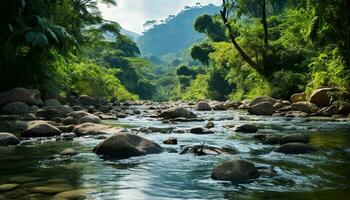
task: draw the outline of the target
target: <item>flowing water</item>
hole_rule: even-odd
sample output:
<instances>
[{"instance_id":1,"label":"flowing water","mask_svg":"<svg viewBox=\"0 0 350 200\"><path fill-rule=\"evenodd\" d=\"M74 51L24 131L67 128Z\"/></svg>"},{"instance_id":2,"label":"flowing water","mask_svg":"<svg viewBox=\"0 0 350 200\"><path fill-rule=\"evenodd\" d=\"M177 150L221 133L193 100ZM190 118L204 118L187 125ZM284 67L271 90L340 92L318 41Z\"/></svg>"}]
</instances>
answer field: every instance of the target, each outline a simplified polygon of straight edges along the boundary
<instances>
[{"instance_id":1,"label":"flowing water","mask_svg":"<svg viewBox=\"0 0 350 200\"><path fill-rule=\"evenodd\" d=\"M350 199L350 121L345 121L317 118L301 118L265 117L248 115L245 111L212 111L197 113L205 118L213 118L215 125L215 134L208 135L180 134L169 134L153 133L140 135L156 142L167 148L179 149L181 145L203 143L220 147L228 146L236 148L239 152L235 155L195 156L191 154L181 155L172 151L122 160L106 160L94 154L92 150L101 140L90 138L76 138L72 141L57 141L53 139L27 141L16 147L0 147L0 184L20 183L16 189L0 193L0 199L50 199L53 195L36 192L35 187L62 185L75 189L87 188L92 190L87 194L87 199L212 199L339 199ZM238 134L229 129L224 127L225 123L238 125L246 123L255 124L259 129L258 133L273 133L277 134L300 133L307 134L310 138L311 145L318 149L316 153L299 155L286 155L274 152L261 155L255 155L251 153L251 149L258 150L274 146L264 145L252 139L251 134ZM213 167L222 161L236 158L245 159L254 162L257 167L273 167L277 175L273 177L261 177L250 182L235 184L227 182L214 181L210 177ZM204 126L206 122L189 122L173 124L163 124L158 120L144 116L132 116L116 121L106 121L106 123L130 128L149 127L174 127L179 129ZM72 157L53 157L66 148L73 148L79 151L79 155ZM175 136L178 140L178 146L163 145L162 141ZM140 106L139 110L146 109Z\"/></svg>"}]
</instances>

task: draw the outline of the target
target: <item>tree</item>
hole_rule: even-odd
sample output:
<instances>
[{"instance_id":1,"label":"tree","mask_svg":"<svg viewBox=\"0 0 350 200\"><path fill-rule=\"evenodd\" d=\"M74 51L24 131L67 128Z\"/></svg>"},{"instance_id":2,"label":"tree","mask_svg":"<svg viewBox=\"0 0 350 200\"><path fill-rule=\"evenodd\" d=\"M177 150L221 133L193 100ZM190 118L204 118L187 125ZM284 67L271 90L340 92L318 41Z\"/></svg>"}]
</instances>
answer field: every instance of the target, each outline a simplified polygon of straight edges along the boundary
<instances>
[{"instance_id":1,"label":"tree","mask_svg":"<svg viewBox=\"0 0 350 200\"><path fill-rule=\"evenodd\" d=\"M195 20L194 27L197 32L203 33L207 35L209 39L215 42L226 41L226 34L223 25L217 20L213 17L207 14L206 14L199 17Z\"/></svg>"},{"instance_id":2,"label":"tree","mask_svg":"<svg viewBox=\"0 0 350 200\"><path fill-rule=\"evenodd\" d=\"M199 61L205 65L208 65L209 63L209 54L213 52L214 50L212 46L207 42L202 42L204 43L196 44L191 48L191 56L194 60L198 60Z\"/></svg>"}]
</instances>

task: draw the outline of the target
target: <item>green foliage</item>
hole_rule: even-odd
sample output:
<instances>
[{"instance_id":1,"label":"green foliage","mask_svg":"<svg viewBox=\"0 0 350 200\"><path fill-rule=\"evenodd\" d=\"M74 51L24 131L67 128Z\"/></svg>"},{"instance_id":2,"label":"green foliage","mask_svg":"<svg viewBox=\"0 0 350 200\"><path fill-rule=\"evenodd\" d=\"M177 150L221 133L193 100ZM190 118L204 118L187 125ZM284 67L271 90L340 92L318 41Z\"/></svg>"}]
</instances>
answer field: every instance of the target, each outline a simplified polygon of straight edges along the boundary
<instances>
[{"instance_id":1,"label":"green foliage","mask_svg":"<svg viewBox=\"0 0 350 200\"><path fill-rule=\"evenodd\" d=\"M198 32L206 34L209 39L215 42L218 42L227 40L227 39L224 27L222 23L218 20L217 21L214 17L207 14L204 14L196 19L194 25L194 29Z\"/></svg>"},{"instance_id":2,"label":"green foliage","mask_svg":"<svg viewBox=\"0 0 350 200\"><path fill-rule=\"evenodd\" d=\"M213 52L214 50L212 46L208 42L204 42L202 43L193 45L191 49L191 54L192 58L199 61L203 64L208 65L209 63L209 54Z\"/></svg>"}]
</instances>

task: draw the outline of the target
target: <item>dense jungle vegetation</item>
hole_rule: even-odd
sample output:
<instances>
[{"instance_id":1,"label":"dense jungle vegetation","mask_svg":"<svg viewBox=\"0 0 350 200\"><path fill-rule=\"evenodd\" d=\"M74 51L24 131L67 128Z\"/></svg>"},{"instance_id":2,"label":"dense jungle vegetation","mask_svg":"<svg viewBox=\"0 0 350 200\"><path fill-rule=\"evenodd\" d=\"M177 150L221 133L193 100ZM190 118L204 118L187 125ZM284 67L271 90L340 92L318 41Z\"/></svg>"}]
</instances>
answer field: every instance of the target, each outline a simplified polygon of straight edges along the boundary
<instances>
[{"instance_id":1,"label":"dense jungle vegetation","mask_svg":"<svg viewBox=\"0 0 350 200\"><path fill-rule=\"evenodd\" d=\"M268 95L278 98L288 99L292 93L312 90L321 86L330 86L339 88L343 93L350 90L350 3L346 0L225 0L216 13L213 5L187 8L177 16L171 16L165 21L153 24L137 42L122 34L118 23L104 20L98 9L99 2L117 7L117 0L6 0L0 2L1 15L0 22L0 90L4 91L18 86L36 88L46 91L54 91L64 95L76 93L123 100L150 99L159 101L184 99L188 100L209 99L219 100L252 98L258 95ZM192 25L197 34L182 30L183 20L192 19L186 16L194 10L197 16ZM154 40L159 41L172 35L187 36L180 42L175 40L164 44L155 44ZM142 52L149 52L141 55L137 43L142 46ZM183 46L173 46L174 42Z\"/></svg>"}]
</instances>

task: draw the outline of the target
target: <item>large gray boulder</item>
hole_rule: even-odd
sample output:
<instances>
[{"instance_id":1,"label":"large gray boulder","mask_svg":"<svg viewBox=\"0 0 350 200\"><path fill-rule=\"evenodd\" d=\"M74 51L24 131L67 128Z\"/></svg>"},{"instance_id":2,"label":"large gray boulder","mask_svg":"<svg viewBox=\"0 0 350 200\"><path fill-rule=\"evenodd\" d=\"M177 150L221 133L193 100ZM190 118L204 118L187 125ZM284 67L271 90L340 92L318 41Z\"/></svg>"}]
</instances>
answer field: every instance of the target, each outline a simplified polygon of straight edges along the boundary
<instances>
[{"instance_id":1,"label":"large gray boulder","mask_svg":"<svg viewBox=\"0 0 350 200\"><path fill-rule=\"evenodd\" d=\"M307 144L296 142L294 143L289 143L279 146L275 151L280 153L289 154L301 154L310 153L314 151L315 151L315 149L309 145Z\"/></svg>"},{"instance_id":2,"label":"large gray boulder","mask_svg":"<svg viewBox=\"0 0 350 200\"><path fill-rule=\"evenodd\" d=\"M0 146L16 145L20 143L20 140L14 135L10 133L4 132L0 132Z\"/></svg>"},{"instance_id":3,"label":"large gray boulder","mask_svg":"<svg viewBox=\"0 0 350 200\"><path fill-rule=\"evenodd\" d=\"M296 102L298 103L293 103L291 106L294 111L299 111L307 113L316 113L318 111L318 107L314 104L309 102Z\"/></svg>"},{"instance_id":4,"label":"large gray boulder","mask_svg":"<svg viewBox=\"0 0 350 200\"><path fill-rule=\"evenodd\" d=\"M228 181L237 182L241 182L249 180L258 178L260 175L259 171L257 169L254 164L248 161L244 160L230 160L222 163L215 167L211 175L212 179L217 180Z\"/></svg>"},{"instance_id":5,"label":"large gray boulder","mask_svg":"<svg viewBox=\"0 0 350 200\"><path fill-rule=\"evenodd\" d=\"M41 97L40 91L35 89L16 88L9 91L0 94L0 105L4 105L15 102L21 102L25 103L29 105L39 105L39 106L43 104L43 100L42 102Z\"/></svg>"},{"instance_id":6,"label":"large gray boulder","mask_svg":"<svg viewBox=\"0 0 350 200\"><path fill-rule=\"evenodd\" d=\"M20 102L14 102L6 105L1 109L1 112L5 114L27 114L29 113L31 109L26 103Z\"/></svg>"},{"instance_id":7,"label":"large gray boulder","mask_svg":"<svg viewBox=\"0 0 350 200\"><path fill-rule=\"evenodd\" d=\"M22 134L23 137L41 137L52 136L56 136L61 134L61 131L56 127L44 121L34 121L30 123L29 123L28 127Z\"/></svg>"},{"instance_id":8,"label":"large gray boulder","mask_svg":"<svg viewBox=\"0 0 350 200\"><path fill-rule=\"evenodd\" d=\"M102 120L98 117L94 115L84 111L74 111L69 114L69 117L72 117L76 125L77 124L90 123L94 123L98 124L102 123Z\"/></svg>"},{"instance_id":9,"label":"large gray boulder","mask_svg":"<svg viewBox=\"0 0 350 200\"><path fill-rule=\"evenodd\" d=\"M334 88L321 88L312 92L311 96L310 97L310 102L313 103L319 107L325 107L330 106L331 100L331 98L330 93L336 91L336 89Z\"/></svg>"},{"instance_id":10,"label":"large gray boulder","mask_svg":"<svg viewBox=\"0 0 350 200\"><path fill-rule=\"evenodd\" d=\"M122 159L150 154L154 154L162 152L161 146L154 142L134 134L126 133L117 133L102 142L92 150L97 154L118 159Z\"/></svg>"},{"instance_id":11,"label":"large gray boulder","mask_svg":"<svg viewBox=\"0 0 350 200\"><path fill-rule=\"evenodd\" d=\"M258 115L271 115L275 113L276 112L273 106L274 105L269 102L263 102L252 105L248 108L248 112L251 114Z\"/></svg>"},{"instance_id":12,"label":"large gray boulder","mask_svg":"<svg viewBox=\"0 0 350 200\"><path fill-rule=\"evenodd\" d=\"M212 109L208 102L203 101L199 101L201 102L198 102L196 106L196 110L201 111L208 111L212 110Z\"/></svg>"},{"instance_id":13,"label":"large gray boulder","mask_svg":"<svg viewBox=\"0 0 350 200\"><path fill-rule=\"evenodd\" d=\"M167 119L184 118L188 119L193 118L197 118L197 115L196 115L192 112L182 107L178 107L174 108L171 108L162 112L159 116L160 117Z\"/></svg>"},{"instance_id":14,"label":"large gray boulder","mask_svg":"<svg viewBox=\"0 0 350 200\"><path fill-rule=\"evenodd\" d=\"M277 100L271 97L265 96L260 96L256 98L251 102L250 101L250 106L253 106L260 103L264 102L268 102L273 105L277 102Z\"/></svg>"}]
</instances>

